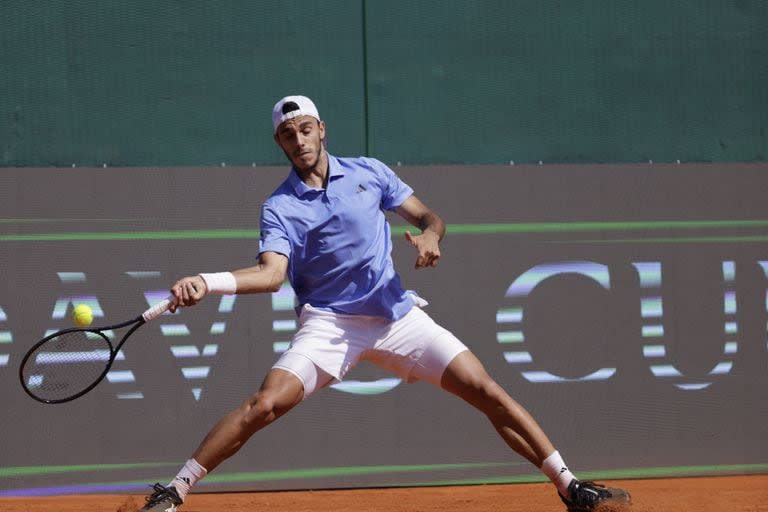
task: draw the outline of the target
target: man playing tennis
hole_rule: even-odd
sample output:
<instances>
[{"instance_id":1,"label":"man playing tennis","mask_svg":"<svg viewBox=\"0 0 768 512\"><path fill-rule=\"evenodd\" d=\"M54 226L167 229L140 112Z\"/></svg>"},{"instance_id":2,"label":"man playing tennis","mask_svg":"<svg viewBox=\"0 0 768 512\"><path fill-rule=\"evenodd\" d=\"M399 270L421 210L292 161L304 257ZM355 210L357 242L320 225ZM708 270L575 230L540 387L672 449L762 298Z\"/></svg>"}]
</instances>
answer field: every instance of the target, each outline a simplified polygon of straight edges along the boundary
<instances>
[{"instance_id":1,"label":"man playing tennis","mask_svg":"<svg viewBox=\"0 0 768 512\"><path fill-rule=\"evenodd\" d=\"M309 395L341 379L358 362L365 359L408 381L424 380L456 395L484 413L507 444L541 470L552 481L569 511L592 511L599 503L630 503L629 493L576 479L536 421L491 378L471 351L448 331L435 323L422 309L427 303L413 292L403 290L391 258L392 241L385 211L394 211L422 232L405 236L417 253L415 268L436 267L441 256L439 244L446 230L442 219L415 196L412 189L384 164L372 158L338 158L327 153L324 146L326 127L311 99L303 96L287 96L276 103L272 115L274 139L293 165L287 179L263 204L258 265L240 270L184 277L170 288L177 302L171 309L192 306L209 294L276 292L288 277L298 299L299 327L290 345L267 374L258 391L217 423L169 485L156 484L142 511L173 512L183 501L192 486L234 453L254 434L293 408Z\"/></svg>"}]
</instances>

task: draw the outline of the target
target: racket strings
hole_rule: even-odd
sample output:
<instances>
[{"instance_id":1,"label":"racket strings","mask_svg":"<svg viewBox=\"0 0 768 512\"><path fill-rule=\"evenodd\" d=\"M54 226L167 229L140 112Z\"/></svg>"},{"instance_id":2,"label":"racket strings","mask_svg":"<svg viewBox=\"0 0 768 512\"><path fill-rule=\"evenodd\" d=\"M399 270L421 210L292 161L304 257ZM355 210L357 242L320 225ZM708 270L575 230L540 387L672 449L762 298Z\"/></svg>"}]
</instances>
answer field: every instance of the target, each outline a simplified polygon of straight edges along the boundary
<instances>
[{"instance_id":1,"label":"racket strings","mask_svg":"<svg viewBox=\"0 0 768 512\"><path fill-rule=\"evenodd\" d=\"M101 377L110 360L112 347L107 338L100 332L77 330L62 333L49 339L30 354L22 371L23 382L30 393L45 401L61 400L77 394L86 389Z\"/></svg>"}]
</instances>

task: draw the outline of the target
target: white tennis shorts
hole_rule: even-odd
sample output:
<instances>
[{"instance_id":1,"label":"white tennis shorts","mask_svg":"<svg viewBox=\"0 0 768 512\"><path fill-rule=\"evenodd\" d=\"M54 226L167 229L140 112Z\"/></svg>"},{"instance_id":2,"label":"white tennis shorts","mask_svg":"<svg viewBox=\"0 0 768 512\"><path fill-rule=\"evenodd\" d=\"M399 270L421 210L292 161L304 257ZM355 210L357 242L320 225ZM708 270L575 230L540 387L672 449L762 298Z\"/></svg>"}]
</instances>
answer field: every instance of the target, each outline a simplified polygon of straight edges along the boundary
<instances>
[{"instance_id":1,"label":"white tennis shorts","mask_svg":"<svg viewBox=\"0 0 768 512\"><path fill-rule=\"evenodd\" d=\"M361 361L368 361L392 373L408 382L423 380L439 387L442 376L450 361L468 348L450 332L436 323L419 306L414 306L403 318L394 321L372 316L339 314L304 305L299 316L300 327L294 336L289 348L272 367L285 370L297 376L304 385L304 397L335 382L342 381L345 374Z\"/></svg>"}]
</instances>

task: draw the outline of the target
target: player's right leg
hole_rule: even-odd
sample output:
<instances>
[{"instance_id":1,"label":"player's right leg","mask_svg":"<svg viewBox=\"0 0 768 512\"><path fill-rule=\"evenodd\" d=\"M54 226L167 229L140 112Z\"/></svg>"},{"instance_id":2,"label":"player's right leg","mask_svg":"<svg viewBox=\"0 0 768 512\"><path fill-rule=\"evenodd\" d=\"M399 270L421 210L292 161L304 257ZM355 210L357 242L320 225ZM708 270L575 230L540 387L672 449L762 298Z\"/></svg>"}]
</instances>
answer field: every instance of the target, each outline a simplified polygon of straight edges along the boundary
<instances>
[{"instance_id":1,"label":"player's right leg","mask_svg":"<svg viewBox=\"0 0 768 512\"><path fill-rule=\"evenodd\" d=\"M255 432L265 427L300 403L304 395L303 384L295 374L279 368L273 368L268 373L258 392L253 395L237 408L219 421L208 434L193 455L194 459L210 472L222 462L236 453Z\"/></svg>"},{"instance_id":2,"label":"player's right leg","mask_svg":"<svg viewBox=\"0 0 768 512\"><path fill-rule=\"evenodd\" d=\"M253 434L271 423L297 405L304 397L304 384L296 373L280 368L273 368L267 375L259 390L242 404L219 421L207 435L177 477L167 487L158 483L153 486L154 492L146 498L147 502L141 510L145 512L175 512L177 507L181 505L191 485L238 451Z\"/></svg>"}]
</instances>

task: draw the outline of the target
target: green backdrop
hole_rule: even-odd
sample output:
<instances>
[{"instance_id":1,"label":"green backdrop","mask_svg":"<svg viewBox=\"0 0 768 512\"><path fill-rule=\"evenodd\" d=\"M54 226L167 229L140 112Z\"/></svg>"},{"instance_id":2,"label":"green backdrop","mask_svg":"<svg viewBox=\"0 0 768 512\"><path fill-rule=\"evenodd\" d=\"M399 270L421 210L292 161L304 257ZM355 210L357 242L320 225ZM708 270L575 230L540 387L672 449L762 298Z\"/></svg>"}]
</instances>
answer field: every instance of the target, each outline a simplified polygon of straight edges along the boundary
<instances>
[{"instance_id":1,"label":"green backdrop","mask_svg":"<svg viewBox=\"0 0 768 512\"><path fill-rule=\"evenodd\" d=\"M533 1L377 0L274 1L260 0L205 1L93 0L32 2L7 0L0 3L0 165L8 167L39 166L84 166L257 165L281 163L284 159L271 140L269 110L283 94L303 93L313 97L328 124L330 151L347 155L370 154L390 163L626 162L643 161L765 161L768 144L768 6L764 0Z\"/></svg>"}]
</instances>

